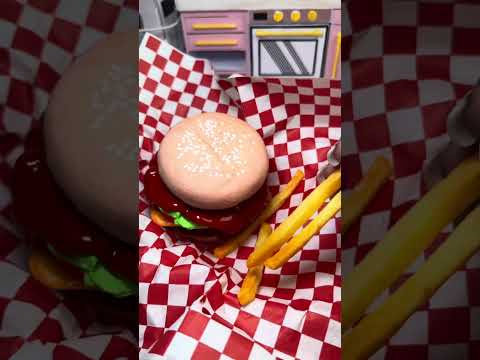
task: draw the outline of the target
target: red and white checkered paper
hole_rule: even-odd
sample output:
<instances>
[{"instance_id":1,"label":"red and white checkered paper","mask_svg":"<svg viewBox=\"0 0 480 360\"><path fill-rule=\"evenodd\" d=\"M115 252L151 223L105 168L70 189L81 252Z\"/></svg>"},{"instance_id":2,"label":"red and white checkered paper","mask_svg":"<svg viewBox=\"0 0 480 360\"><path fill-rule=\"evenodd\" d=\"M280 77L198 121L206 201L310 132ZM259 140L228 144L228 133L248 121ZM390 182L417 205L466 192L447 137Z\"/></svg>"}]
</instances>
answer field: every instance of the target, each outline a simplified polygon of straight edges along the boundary
<instances>
[{"instance_id":1,"label":"red and white checkered paper","mask_svg":"<svg viewBox=\"0 0 480 360\"><path fill-rule=\"evenodd\" d=\"M173 240L150 219L148 205L144 197L142 180L148 164L168 130L186 117L203 112L223 112L242 118L255 128L264 139L270 159L268 183L273 194L289 181L297 170L305 171L306 180L270 221L276 227L317 184L315 179L320 165L326 164L326 153L340 137L340 81L321 80L267 79L240 77L217 82L209 63L181 53L166 43L152 36L146 36L140 46L139 77L140 195L141 200L140 215L140 337L141 357L147 359L171 358L178 359L340 359L340 235L338 218L332 220L290 262L277 271L266 270L256 299L246 307L240 307L236 297L247 269L246 260L254 246L256 236L223 260L216 259L208 250L194 245Z\"/></svg>"},{"instance_id":2,"label":"red and white checkered paper","mask_svg":"<svg viewBox=\"0 0 480 360\"><path fill-rule=\"evenodd\" d=\"M346 189L357 183L376 156L382 155L392 160L394 167L394 179L385 185L358 223L343 238L343 270L345 275L382 238L386 232L425 192L421 184L421 171L448 141L446 133L446 119L449 112L480 77L480 4L475 1L466 2L434 1L370 1L367 7L361 0L352 0L343 10L342 86L343 178ZM480 359L480 254L477 254L439 289L426 305L412 315L404 325L372 359ZM439 238L406 272L403 280L412 274L448 235L450 226ZM376 304L383 301L397 286L381 295Z\"/></svg>"},{"instance_id":3,"label":"red and white checkered paper","mask_svg":"<svg viewBox=\"0 0 480 360\"><path fill-rule=\"evenodd\" d=\"M26 259L28 251L24 246L20 235L13 225L10 187L13 164L23 151L23 143L33 124L37 122L46 108L51 91L63 72L76 56L81 54L99 39L112 32L119 30L136 29L138 25L138 1L107 1L99 0L79 1L57 0L36 0L24 1L2 0L0 4L0 315L0 359L27 359L102 359L137 358L138 352L133 335L121 329L107 328L94 323L82 305L62 298L33 279L26 269Z\"/></svg>"}]
</instances>

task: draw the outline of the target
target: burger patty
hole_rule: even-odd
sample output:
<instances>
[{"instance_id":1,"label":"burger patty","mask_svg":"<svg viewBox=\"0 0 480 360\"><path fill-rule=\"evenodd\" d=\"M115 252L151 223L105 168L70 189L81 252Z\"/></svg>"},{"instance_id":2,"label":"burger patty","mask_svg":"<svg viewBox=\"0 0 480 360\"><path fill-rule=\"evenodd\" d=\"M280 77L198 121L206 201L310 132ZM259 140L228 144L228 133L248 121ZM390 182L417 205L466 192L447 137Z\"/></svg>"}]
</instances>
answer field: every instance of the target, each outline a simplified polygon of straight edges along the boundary
<instances>
[{"instance_id":1,"label":"burger patty","mask_svg":"<svg viewBox=\"0 0 480 360\"><path fill-rule=\"evenodd\" d=\"M128 280L138 282L137 266L138 258L136 249L114 240L76 210L54 181L46 163L41 131L37 129L30 134L26 143L25 152L17 161L14 169L12 186L13 196L13 204L16 220L24 226L30 238L36 241L47 242L63 254L75 256L88 255L96 256L112 273L118 274Z\"/></svg>"},{"instance_id":2,"label":"burger patty","mask_svg":"<svg viewBox=\"0 0 480 360\"><path fill-rule=\"evenodd\" d=\"M174 237L180 240L186 241L197 242L213 243L223 241L227 235L226 234L214 229L200 229L190 230L184 229L180 227L171 228L166 232L170 232Z\"/></svg>"},{"instance_id":3,"label":"burger patty","mask_svg":"<svg viewBox=\"0 0 480 360\"><path fill-rule=\"evenodd\" d=\"M221 210L207 210L195 208L187 204L172 193L163 182L158 172L157 155L155 155L149 164L144 180L145 191L147 199L153 204L166 212L179 212L195 224L216 230L220 233L230 235L238 233L255 220L258 215L263 211L269 199L269 194L266 182L262 186L253 196L234 207ZM201 230L191 230L197 232Z\"/></svg>"},{"instance_id":4,"label":"burger patty","mask_svg":"<svg viewBox=\"0 0 480 360\"><path fill-rule=\"evenodd\" d=\"M136 337L138 333L138 299L132 296L127 298L114 298L106 294L96 291L74 290L63 292L63 301L69 309L73 309L82 316L79 320L84 324L88 324L95 321L100 323L118 326L127 326Z\"/></svg>"}]
</instances>

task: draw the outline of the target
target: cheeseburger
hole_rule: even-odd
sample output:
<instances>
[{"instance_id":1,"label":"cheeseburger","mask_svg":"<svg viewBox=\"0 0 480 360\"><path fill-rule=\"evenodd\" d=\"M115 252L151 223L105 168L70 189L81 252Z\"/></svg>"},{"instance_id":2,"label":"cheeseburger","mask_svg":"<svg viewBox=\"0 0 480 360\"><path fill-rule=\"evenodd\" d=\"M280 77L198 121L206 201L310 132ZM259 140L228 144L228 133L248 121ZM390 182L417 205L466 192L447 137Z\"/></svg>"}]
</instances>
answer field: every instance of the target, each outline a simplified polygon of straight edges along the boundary
<instances>
[{"instance_id":1,"label":"cheeseburger","mask_svg":"<svg viewBox=\"0 0 480 360\"><path fill-rule=\"evenodd\" d=\"M206 113L184 120L172 128L163 139L157 153L152 160L146 174L144 183L146 196L155 210L161 212L165 223L173 225L169 228L177 239L206 242L218 242L241 231L255 220L265 207L269 197L266 183L269 162L264 142L257 132L244 121L224 114L216 113Z\"/></svg>"},{"instance_id":2,"label":"cheeseburger","mask_svg":"<svg viewBox=\"0 0 480 360\"><path fill-rule=\"evenodd\" d=\"M33 277L48 287L60 290L68 290L65 294L75 292L77 297L86 296L83 302L88 303L93 299L111 299L110 303L128 303L135 310L138 287L138 254L137 250L138 206L137 143L135 135L138 127L136 108L138 101L138 71L135 64L136 54L125 56L138 47L138 33L115 33L100 41L71 65L57 83L49 99L48 108L27 139L24 153L16 161L13 177L13 203L16 222L23 226L32 250L28 263Z\"/></svg>"}]
</instances>

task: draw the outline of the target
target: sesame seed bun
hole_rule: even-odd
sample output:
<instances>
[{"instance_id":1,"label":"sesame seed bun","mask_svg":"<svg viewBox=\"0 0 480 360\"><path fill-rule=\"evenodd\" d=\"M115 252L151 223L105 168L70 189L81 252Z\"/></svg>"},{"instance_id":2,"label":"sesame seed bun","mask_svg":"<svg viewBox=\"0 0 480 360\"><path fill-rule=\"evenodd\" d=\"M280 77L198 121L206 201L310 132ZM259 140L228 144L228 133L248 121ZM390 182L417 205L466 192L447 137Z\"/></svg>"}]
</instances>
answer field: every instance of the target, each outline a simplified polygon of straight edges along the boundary
<instances>
[{"instance_id":1,"label":"sesame seed bun","mask_svg":"<svg viewBox=\"0 0 480 360\"><path fill-rule=\"evenodd\" d=\"M157 159L159 172L165 184L172 193L191 206L202 209L226 209L234 206L254 195L265 182L268 172L268 159L264 142L257 132L244 121L219 113L206 113L186 119L170 130L161 143Z\"/></svg>"},{"instance_id":2,"label":"sesame seed bun","mask_svg":"<svg viewBox=\"0 0 480 360\"><path fill-rule=\"evenodd\" d=\"M80 212L112 236L135 246L138 244L137 234L138 222L137 210L138 196L132 189L136 188L138 181L138 175L135 171L137 163L138 142L134 135L138 125L136 112L131 112L137 104L137 88L133 85L137 80L138 70L128 53L137 46L138 36L136 32L119 32L108 36L97 43L70 66L57 84L51 96L44 123L44 138L48 165L56 182Z\"/></svg>"}]
</instances>

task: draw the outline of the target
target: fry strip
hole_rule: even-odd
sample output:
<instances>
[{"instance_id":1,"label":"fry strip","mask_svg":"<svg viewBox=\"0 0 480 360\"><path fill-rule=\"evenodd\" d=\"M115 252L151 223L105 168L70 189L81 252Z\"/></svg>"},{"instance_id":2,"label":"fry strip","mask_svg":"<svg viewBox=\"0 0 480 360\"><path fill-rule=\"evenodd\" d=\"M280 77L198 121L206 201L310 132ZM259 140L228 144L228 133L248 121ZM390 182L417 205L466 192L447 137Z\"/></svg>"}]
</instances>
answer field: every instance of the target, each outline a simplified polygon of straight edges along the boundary
<instances>
[{"instance_id":1,"label":"fry strip","mask_svg":"<svg viewBox=\"0 0 480 360\"><path fill-rule=\"evenodd\" d=\"M237 296L240 303L243 306L248 304L255 299L256 294L263 275L263 264L256 267L248 270L248 272L242 283L242 286ZM271 234L272 230L269 224L264 223L261 227L258 236L256 246L261 245L268 237Z\"/></svg>"},{"instance_id":2,"label":"fry strip","mask_svg":"<svg viewBox=\"0 0 480 360\"><path fill-rule=\"evenodd\" d=\"M342 343L342 359L365 359L374 354L391 336L395 334L412 313L428 300L440 286L480 248L480 207L471 212L449 237L433 254L414 275L410 278L374 312L368 315L349 333L343 336Z\"/></svg>"},{"instance_id":3,"label":"fry strip","mask_svg":"<svg viewBox=\"0 0 480 360\"><path fill-rule=\"evenodd\" d=\"M261 264L281 248L281 246L290 239L295 232L308 221L313 214L320 208L325 201L339 190L341 185L341 175L339 169L333 173L312 192L279 227L274 230L267 240L262 246L258 246L250 255L247 261L247 266L251 268Z\"/></svg>"},{"instance_id":4,"label":"fry strip","mask_svg":"<svg viewBox=\"0 0 480 360\"><path fill-rule=\"evenodd\" d=\"M293 178L290 181L278 194L274 196L268 205L253 224L249 226L242 232L223 244L214 249L214 254L217 258L222 259L237 248L242 244L249 239L249 238L260 226L264 222L274 214L284 203L291 195L295 189L304 178L304 173L301 171L297 171Z\"/></svg>"},{"instance_id":5,"label":"fry strip","mask_svg":"<svg viewBox=\"0 0 480 360\"><path fill-rule=\"evenodd\" d=\"M154 208L151 208L151 213L150 211L152 221L156 224L163 227L176 227L177 225L172 222L167 216L160 211Z\"/></svg>"},{"instance_id":6,"label":"fry strip","mask_svg":"<svg viewBox=\"0 0 480 360\"><path fill-rule=\"evenodd\" d=\"M374 162L365 175L348 196L344 198L342 213L342 234L346 233L351 225L353 223L357 220L370 202L382 186L392 174L392 166L390 162L383 157L377 157Z\"/></svg>"},{"instance_id":7,"label":"fry strip","mask_svg":"<svg viewBox=\"0 0 480 360\"><path fill-rule=\"evenodd\" d=\"M420 200L388 231L385 238L377 244L359 264L345 278L342 289L342 330L346 330L361 317L365 310L381 292L388 288L418 256L423 251L429 246L445 226L461 214L480 197L480 160L471 158L464 161Z\"/></svg>"},{"instance_id":8,"label":"fry strip","mask_svg":"<svg viewBox=\"0 0 480 360\"><path fill-rule=\"evenodd\" d=\"M334 217L341 207L341 192L338 192L333 198L319 213L300 233L288 242L273 256L265 261L265 266L271 269L276 269L282 266L292 257L305 246L305 245L330 219Z\"/></svg>"}]
</instances>

